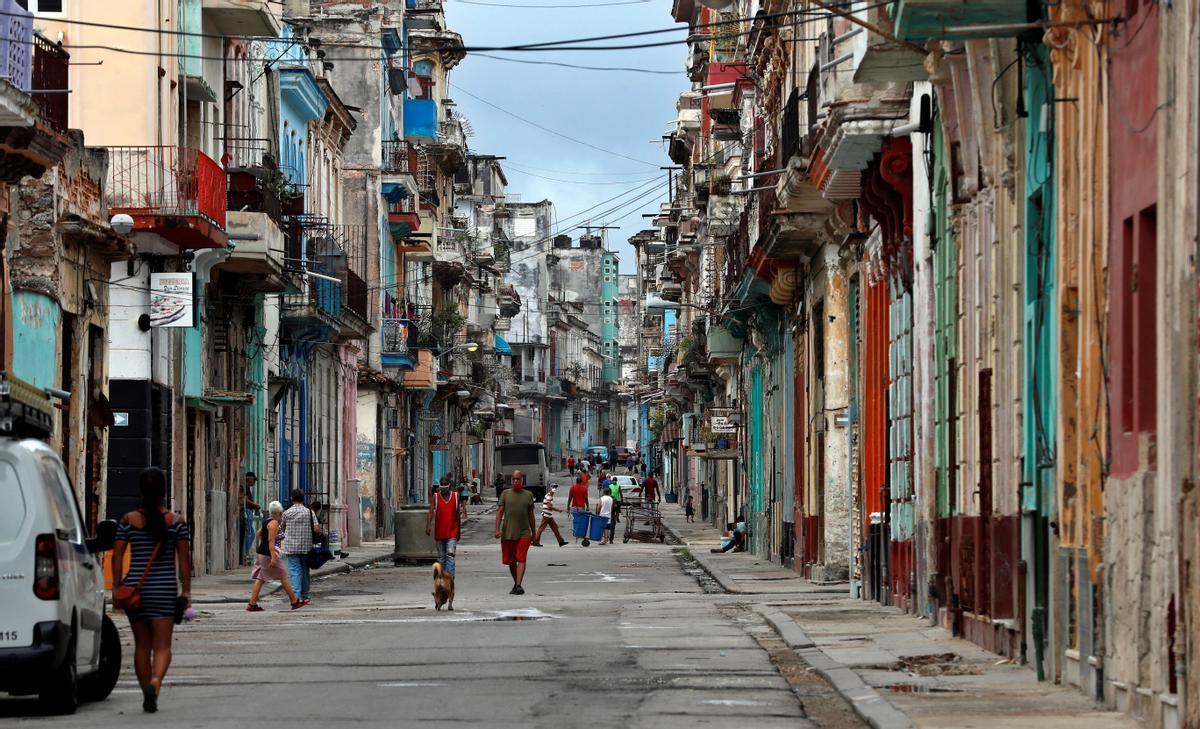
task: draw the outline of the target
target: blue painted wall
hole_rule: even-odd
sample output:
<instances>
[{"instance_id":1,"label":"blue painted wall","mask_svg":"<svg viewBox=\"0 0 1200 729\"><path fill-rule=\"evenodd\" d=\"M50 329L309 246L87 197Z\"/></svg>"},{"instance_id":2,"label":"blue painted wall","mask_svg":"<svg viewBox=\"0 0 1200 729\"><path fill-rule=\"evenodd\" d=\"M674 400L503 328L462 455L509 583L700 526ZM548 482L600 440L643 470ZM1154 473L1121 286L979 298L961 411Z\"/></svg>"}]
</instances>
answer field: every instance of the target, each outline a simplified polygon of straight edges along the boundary
<instances>
[{"instance_id":1,"label":"blue painted wall","mask_svg":"<svg viewBox=\"0 0 1200 729\"><path fill-rule=\"evenodd\" d=\"M57 340L61 325L61 311L57 302L41 293L17 290L12 293L13 316L13 375L39 388L54 386L60 359L57 352Z\"/></svg>"},{"instance_id":2,"label":"blue painted wall","mask_svg":"<svg viewBox=\"0 0 1200 729\"><path fill-rule=\"evenodd\" d=\"M415 137L437 139L437 110L436 101L429 99L410 99L406 98L404 102L404 129L405 137Z\"/></svg>"}]
</instances>

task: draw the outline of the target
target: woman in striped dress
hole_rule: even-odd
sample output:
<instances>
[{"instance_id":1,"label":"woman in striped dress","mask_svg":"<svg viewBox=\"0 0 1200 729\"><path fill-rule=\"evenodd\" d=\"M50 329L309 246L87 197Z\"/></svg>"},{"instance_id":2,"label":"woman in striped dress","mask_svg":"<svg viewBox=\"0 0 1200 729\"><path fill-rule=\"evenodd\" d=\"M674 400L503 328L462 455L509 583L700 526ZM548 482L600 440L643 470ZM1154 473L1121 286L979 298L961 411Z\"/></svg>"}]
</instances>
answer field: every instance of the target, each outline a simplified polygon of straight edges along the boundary
<instances>
[{"instance_id":1,"label":"woman in striped dress","mask_svg":"<svg viewBox=\"0 0 1200 729\"><path fill-rule=\"evenodd\" d=\"M181 595L190 605L190 537L187 524L165 508L166 475L158 468L148 468L138 477L142 503L140 508L125 515L120 522L113 555L114 583L135 586L142 580L140 607L126 611L135 641L135 669L143 694L143 710L151 714L157 710L157 698L171 660L171 644L177 603ZM128 573L123 573L125 552L128 548L131 557Z\"/></svg>"}]
</instances>

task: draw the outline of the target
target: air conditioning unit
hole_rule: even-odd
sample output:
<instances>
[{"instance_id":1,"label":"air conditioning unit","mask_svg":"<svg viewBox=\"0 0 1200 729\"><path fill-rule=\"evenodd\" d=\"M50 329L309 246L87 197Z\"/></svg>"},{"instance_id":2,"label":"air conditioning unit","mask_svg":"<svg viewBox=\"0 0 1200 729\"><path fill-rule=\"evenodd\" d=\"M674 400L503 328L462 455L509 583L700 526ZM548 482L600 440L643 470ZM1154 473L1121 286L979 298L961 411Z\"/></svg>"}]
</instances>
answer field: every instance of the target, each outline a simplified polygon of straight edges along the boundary
<instances>
[{"instance_id":1,"label":"air conditioning unit","mask_svg":"<svg viewBox=\"0 0 1200 729\"><path fill-rule=\"evenodd\" d=\"M391 430L399 429L400 425L400 413L398 408L387 407L384 411L384 419L386 427Z\"/></svg>"}]
</instances>

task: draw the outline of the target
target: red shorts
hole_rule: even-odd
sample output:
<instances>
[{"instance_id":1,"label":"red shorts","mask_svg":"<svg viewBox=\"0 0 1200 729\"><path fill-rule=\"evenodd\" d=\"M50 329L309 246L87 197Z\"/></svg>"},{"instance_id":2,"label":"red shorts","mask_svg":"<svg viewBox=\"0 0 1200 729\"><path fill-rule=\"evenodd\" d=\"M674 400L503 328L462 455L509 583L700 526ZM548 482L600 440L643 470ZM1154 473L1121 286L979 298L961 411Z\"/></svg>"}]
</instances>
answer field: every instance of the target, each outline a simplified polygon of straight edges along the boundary
<instances>
[{"instance_id":1,"label":"red shorts","mask_svg":"<svg viewBox=\"0 0 1200 729\"><path fill-rule=\"evenodd\" d=\"M502 556L502 564L507 565L526 562L531 543L531 538L526 537L516 540L501 540Z\"/></svg>"}]
</instances>

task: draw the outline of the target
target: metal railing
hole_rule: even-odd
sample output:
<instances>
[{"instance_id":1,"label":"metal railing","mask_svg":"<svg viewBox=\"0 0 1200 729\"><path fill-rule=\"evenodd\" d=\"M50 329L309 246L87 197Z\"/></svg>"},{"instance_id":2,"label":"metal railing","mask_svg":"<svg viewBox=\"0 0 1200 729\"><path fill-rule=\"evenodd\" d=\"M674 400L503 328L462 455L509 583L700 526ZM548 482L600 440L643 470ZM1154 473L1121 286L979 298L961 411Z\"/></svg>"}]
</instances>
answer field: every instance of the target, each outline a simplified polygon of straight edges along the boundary
<instances>
[{"instance_id":1,"label":"metal railing","mask_svg":"<svg viewBox=\"0 0 1200 729\"><path fill-rule=\"evenodd\" d=\"M388 140L383 142L381 168L384 173L403 174L409 174L416 175L418 167L417 152L415 146L404 140Z\"/></svg>"},{"instance_id":2,"label":"metal railing","mask_svg":"<svg viewBox=\"0 0 1200 729\"><path fill-rule=\"evenodd\" d=\"M281 195L289 188L274 156L268 151L270 139L226 138L223 158L226 162L226 170L228 177L226 204L228 210L262 213L266 214L278 224L282 224L283 206Z\"/></svg>"},{"instance_id":3,"label":"metal railing","mask_svg":"<svg viewBox=\"0 0 1200 729\"><path fill-rule=\"evenodd\" d=\"M194 148L166 146L109 147L110 162L107 186L107 206L111 211L147 215L202 216L223 229L226 222L226 174L219 164L202 152Z\"/></svg>"},{"instance_id":4,"label":"metal railing","mask_svg":"<svg viewBox=\"0 0 1200 729\"><path fill-rule=\"evenodd\" d=\"M33 14L24 8L14 0L0 0L0 77L23 91L30 89L31 77L31 46L33 39Z\"/></svg>"},{"instance_id":5,"label":"metal railing","mask_svg":"<svg viewBox=\"0 0 1200 729\"><path fill-rule=\"evenodd\" d=\"M385 355L406 355L415 347L418 334L415 322L406 318L383 318L381 322L381 353Z\"/></svg>"},{"instance_id":6,"label":"metal railing","mask_svg":"<svg viewBox=\"0 0 1200 729\"><path fill-rule=\"evenodd\" d=\"M69 63L70 55L60 46L50 41L40 34L34 33L33 38L32 67L30 84L31 96L39 108L42 121L50 128L64 134L68 128L68 118L69 98L67 93L69 85Z\"/></svg>"}]
</instances>

